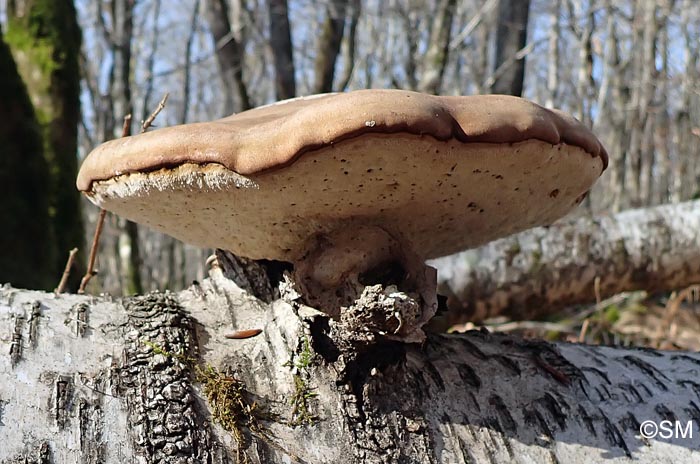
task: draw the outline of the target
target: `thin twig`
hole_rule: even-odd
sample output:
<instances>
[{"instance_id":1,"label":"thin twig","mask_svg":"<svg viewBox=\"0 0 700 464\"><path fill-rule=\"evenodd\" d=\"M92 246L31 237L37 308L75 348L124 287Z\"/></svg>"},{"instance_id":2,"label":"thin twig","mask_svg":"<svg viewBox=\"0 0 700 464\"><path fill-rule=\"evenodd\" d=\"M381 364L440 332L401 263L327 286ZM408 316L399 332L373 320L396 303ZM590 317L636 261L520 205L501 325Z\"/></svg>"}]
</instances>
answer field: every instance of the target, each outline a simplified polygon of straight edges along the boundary
<instances>
[{"instance_id":1,"label":"thin twig","mask_svg":"<svg viewBox=\"0 0 700 464\"><path fill-rule=\"evenodd\" d=\"M78 248L74 248L69 251L69 256L66 263L62 276L58 285L54 291L55 294L61 294L65 289L76 255L78 251Z\"/></svg>"},{"instance_id":2,"label":"thin twig","mask_svg":"<svg viewBox=\"0 0 700 464\"><path fill-rule=\"evenodd\" d=\"M85 274L81 280L80 286L78 290L78 294L83 294L87 285L90 280L96 273L94 270L94 266L95 262L99 239L103 227L106 210L100 208L100 213L96 225L95 234L94 234L89 257L88 266Z\"/></svg>"},{"instance_id":3,"label":"thin twig","mask_svg":"<svg viewBox=\"0 0 700 464\"><path fill-rule=\"evenodd\" d=\"M85 274L81 280L80 286L78 290L78 294L83 294L88 283L93 276L96 275L94 268L100 235L103 228L106 210L100 208L100 212L96 224L95 232L91 246L87 269ZM127 114L124 118L122 130L122 137L125 137L129 135L131 130L131 114Z\"/></svg>"},{"instance_id":4,"label":"thin twig","mask_svg":"<svg viewBox=\"0 0 700 464\"><path fill-rule=\"evenodd\" d=\"M131 114L127 114L124 118L121 138L126 137L130 134L131 130L131 122L132 118Z\"/></svg>"},{"instance_id":5,"label":"thin twig","mask_svg":"<svg viewBox=\"0 0 700 464\"><path fill-rule=\"evenodd\" d=\"M602 300L600 286L600 280L601 282L600 276L596 276L594 280L594 293L596 300L596 306L600 308L601 300Z\"/></svg>"},{"instance_id":6,"label":"thin twig","mask_svg":"<svg viewBox=\"0 0 700 464\"><path fill-rule=\"evenodd\" d=\"M578 340L579 343L583 343L585 342L590 322L590 318L586 318L583 322L579 335Z\"/></svg>"},{"instance_id":7,"label":"thin twig","mask_svg":"<svg viewBox=\"0 0 700 464\"><path fill-rule=\"evenodd\" d=\"M594 313L599 313L605 306L602 305L602 300L601 295L600 284L601 280L599 276L596 276L594 280L594 293L596 301L595 309ZM578 339L579 343L584 343L590 324L590 315L588 315L583 322L579 335Z\"/></svg>"},{"instance_id":8,"label":"thin twig","mask_svg":"<svg viewBox=\"0 0 700 464\"><path fill-rule=\"evenodd\" d=\"M157 107L146 120L142 122L141 129L141 133L144 133L150 127L157 116L164 108L170 93L166 93L159 103Z\"/></svg>"}]
</instances>

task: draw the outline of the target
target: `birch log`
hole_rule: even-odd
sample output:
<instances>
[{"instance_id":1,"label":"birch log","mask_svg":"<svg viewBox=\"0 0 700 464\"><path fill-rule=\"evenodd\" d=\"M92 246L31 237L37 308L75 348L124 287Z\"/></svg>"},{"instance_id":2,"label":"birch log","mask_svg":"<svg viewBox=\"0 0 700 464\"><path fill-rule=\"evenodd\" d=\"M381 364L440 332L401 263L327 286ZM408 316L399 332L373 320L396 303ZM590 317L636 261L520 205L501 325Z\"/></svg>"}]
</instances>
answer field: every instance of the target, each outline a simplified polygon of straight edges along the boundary
<instances>
[{"instance_id":1,"label":"birch log","mask_svg":"<svg viewBox=\"0 0 700 464\"><path fill-rule=\"evenodd\" d=\"M483 247L436 260L429 263L438 269L440 292L447 295L451 322L482 319L502 315L524 320L544 316L571 305L595 302L594 282L599 279L600 297L605 298L624 291L645 290L652 292L669 291L700 283L700 200L684 203L624 211L616 215L581 218L572 222L537 228L491 243Z\"/></svg>"},{"instance_id":2,"label":"birch log","mask_svg":"<svg viewBox=\"0 0 700 464\"><path fill-rule=\"evenodd\" d=\"M480 332L457 335L431 335L423 346L382 340L360 330L352 333L314 309L278 300L266 304L241 288L267 289L267 285L246 285L243 278L262 274L238 273L239 287L216 267L205 281L177 294L156 294L115 300L107 296L54 295L4 287L0 289L0 335L5 352L0 359L0 462L7 463L452 463L544 462L679 463L699 462L698 440L700 413L700 354L621 349L528 341ZM206 401L199 373L212 371L229 372L221 382L232 386L234 376L246 385L243 397L256 404L250 415L243 409L236 419L242 428L240 437L211 420L232 403ZM645 420L683 424L677 437L641 439L638 429ZM224 337L233 330L263 329L258 337L236 340Z\"/></svg>"}]
</instances>

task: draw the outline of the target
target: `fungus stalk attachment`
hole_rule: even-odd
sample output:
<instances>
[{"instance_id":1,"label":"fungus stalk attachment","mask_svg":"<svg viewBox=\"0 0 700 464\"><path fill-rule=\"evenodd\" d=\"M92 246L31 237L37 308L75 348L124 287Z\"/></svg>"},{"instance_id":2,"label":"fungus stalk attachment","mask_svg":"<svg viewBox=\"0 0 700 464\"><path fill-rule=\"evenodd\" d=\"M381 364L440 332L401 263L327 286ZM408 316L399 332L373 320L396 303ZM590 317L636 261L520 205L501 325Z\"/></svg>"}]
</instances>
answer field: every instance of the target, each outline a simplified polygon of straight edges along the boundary
<instances>
[{"instance_id":1,"label":"fungus stalk attachment","mask_svg":"<svg viewBox=\"0 0 700 464\"><path fill-rule=\"evenodd\" d=\"M420 329L437 311L436 285L436 269L426 265L412 250L408 243L378 226L348 226L323 234L316 235L309 241L304 258L295 264L294 280L307 304L325 312L337 319L347 310L362 300L367 307L366 300L370 299L381 314L376 315L372 329L385 335L402 339L413 338L423 339Z\"/></svg>"}]
</instances>

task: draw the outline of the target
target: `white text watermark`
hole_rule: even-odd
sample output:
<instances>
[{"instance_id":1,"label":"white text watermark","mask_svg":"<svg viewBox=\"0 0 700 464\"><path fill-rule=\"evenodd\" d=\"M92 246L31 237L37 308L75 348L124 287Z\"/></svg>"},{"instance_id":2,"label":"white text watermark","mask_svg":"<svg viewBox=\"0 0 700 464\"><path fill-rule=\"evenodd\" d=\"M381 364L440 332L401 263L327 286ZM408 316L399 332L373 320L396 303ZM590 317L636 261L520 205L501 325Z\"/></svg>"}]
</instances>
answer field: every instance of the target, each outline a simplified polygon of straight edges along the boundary
<instances>
[{"instance_id":1,"label":"white text watermark","mask_svg":"<svg viewBox=\"0 0 700 464\"><path fill-rule=\"evenodd\" d=\"M692 439L694 432L693 421L689 420L685 422L665 420L660 421L646 420L640 424L639 431L642 438L653 439L653 438L670 439Z\"/></svg>"}]
</instances>

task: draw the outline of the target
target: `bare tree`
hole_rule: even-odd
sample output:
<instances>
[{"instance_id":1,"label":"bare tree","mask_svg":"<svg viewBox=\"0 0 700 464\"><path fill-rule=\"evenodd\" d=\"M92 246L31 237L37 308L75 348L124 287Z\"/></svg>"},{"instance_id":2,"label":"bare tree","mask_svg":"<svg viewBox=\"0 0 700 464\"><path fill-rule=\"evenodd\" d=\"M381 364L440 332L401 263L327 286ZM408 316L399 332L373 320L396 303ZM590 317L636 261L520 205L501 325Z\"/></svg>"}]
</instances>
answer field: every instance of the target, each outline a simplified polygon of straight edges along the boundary
<instances>
[{"instance_id":1,"label":"bare tree","mask_svg":"<svg viewBox=\"0 0 700 464\"><path fill-rule=\"evenodd\" d=\"M698 46L698 32L692 25L692 13L697 11L697 4L691 0L687 0L681 3L681 19L680 23L683 39L683 54L685 66L680 79L681 90L680 95L680 101L675 117L675 131L674 140L676 147L672 170L672 200L679 201L697 194L700 189L700 168L698 143L700 137L692 121L697 121L699 111L697 109L698 98L694 90L698 85L697 71L698 67L700 50Z\"/></svg>"},{"instance_id":2,"label":"bare tree","mask_svg":"<svg viewBox=\"0 0 700 464\"><path fill-rule=\"evenodd\" d=\"M559 51L560 43L560 18L561 0L555 0L551 5L550 26L547 67L547 98L545 103L545 107L552 108L558 100L557 95L559 84L559 76L558 72L560 65L560 56Z\"/></svg>"},{"instance_id":3,"label":"bare tree","mask_svg":"<svg viewBox=\"0 0 700 464\"><path fill-rule=\"evenodd\" d=\"M355 67L356 53L356 45L357 27L361 12L362 0L351 0L348 6L349 10L349 24L347 27L347 34L344 34L343 72L339 82L338 89L343 90L347 88L350 81Z\"/></svg>"},{"instance_id":4,"label":"bare tree","mask_svg":"<svg viewBox=\"0 0 700 464\"><path fill-rule=\"evenodd\" d=\"M121 124L115 124L126 116L133 114L132 86L131 82L132 74L132 46L133 40L135 0L110 0L107 14L102 8L102 2L98 2L97 18L100 30L108 45L111 53L112 61L108 76L108 91L106 111L110 113L105 126L105 138L112 138L121 134ZM115 252L120 271L123 292L129 293L143 293L143 285L141 277L141 269L142 259L140 250L141 244L139 240L138 227L135 223L127 220L119 220L119 239L114 242ZM105 14L109 15L111 27L108 26Z\"/></svg>"},{"instance_id":5,"label":"bare tree","mask_svg":"<svg viewBox=\"0 0 700 464\"><path fill-rule=\"evenodd\" d=\"M332 91L334 81L336 61L340 51L343 37L348 0L329 0L325 2L326 8L325 16L323 22L320 27L320 32L318 37L314 67L315 83L313 89L314 93L324 93Z\"/></svg>"},{"instance_id":6,"label":"bare tree","mask_svg":"<svg viewBox=\"0 0 700 464\"><path fill-rule=\"evenodd\" d=\"M656 116L653 146L657 147L656 167L658 171L657 182L653 183L653 175L651 178L653 191L650 195L649 204L660 204L670 201L670 178L671 164L669 147L671 139L670 131L669 84L671 73L669 62L670 55L669 44L670 40L668 28L671 13L675 0L668 0L663 3L660 13L661 17L661 23L658 40L657 41L661 64L657 81L657 99L659 103L656 110ZM653 169L654 165L649 167Z\"/></svg>"},{"instance_id":7,"label":"bare tree","mask_svg":"<svg viewBox=\"0 0 700 464\"><path fill-rule=\"evenodd\" d=\"M268 0L270 47L274 58L275 70L275 87L277 100L281 100L291 98L296 95L296 81L290 28L288 14L288 9L287 0Z\"/></svg>"},{"instance_id":8,"label":"bare tree","mask_svg":"<svg viewBox=\"0 0 700 464\"><path fill-rule=\"evenodd\" d=\"M231 27L229 16L229 9L226 0L204 0L206 15L211 31L215 46L216 56L223 80L224 102L223 113L227 115L232 113L246 110L251 108L252 104L249 98L247 87L243 77L243 44L239 43Z\"/></svg>"},{"instance_id":9,"label":"bare tree","mask_svg":"<svg viewBox=\"0 0 700 464\"><path fill-rule=\"evenodd\" d=\"M439 0L435 13L429 39L421 78L418 84L418 89L423 92L436 94L440 92L440 88L442 83L444 72L447 65L453 19L456 6L456 0Z\"/></svg>"},{"instance_id":10,"label":"bare tree","mask_svg":"<svg viewBox=\"0 0 700 464\"><path fill-rule=\"evenodd\" d=\"M594 2L590 2L587 9L583 10L583 2L579 1L573 2L570 0L567 2L570 18L570 26L578 41L578 66L575 85L577 106L575 115L578 119L586 124L591 124L590 106L592 91L595 86L595 82L593 76L593 47L592 40L596 25L595 22L595 6ZM578 18L582 18L583 23L582 27L577 26Z\"/></svg>"},{"instance_id":11,"label":"bare tree","mask_svg":"<svg viewBox=\"0 0 700 464\"><path fill-rule=\"evenodd\" d=\"M530 0L499 0L497 18L497 25L495 51L495 56L493 67L494 81L490 88L491 93L516 95L520 96L522 92L525 67L525 57L516 58L519 51L524 48L527 40L527 29L530 5Z\"/></svg>"}]
</instances>

